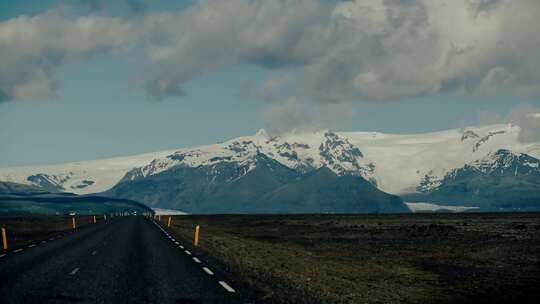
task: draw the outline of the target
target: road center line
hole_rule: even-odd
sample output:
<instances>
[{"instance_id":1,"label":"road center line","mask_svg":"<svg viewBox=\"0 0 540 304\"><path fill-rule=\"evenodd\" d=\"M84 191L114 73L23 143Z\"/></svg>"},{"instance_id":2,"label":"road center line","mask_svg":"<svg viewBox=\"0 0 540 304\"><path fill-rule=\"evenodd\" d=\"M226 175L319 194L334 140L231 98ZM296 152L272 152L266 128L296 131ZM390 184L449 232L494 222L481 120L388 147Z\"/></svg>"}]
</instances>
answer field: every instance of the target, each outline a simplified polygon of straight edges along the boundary
<instances>
[{"instance_id":1,"label":"road center line","mask_svg":"<svg viewBox=\"0 0 540 304\"><path fill-rule=\"evenodd\" d=\"M179 245L179 242L175 241L174 243L177 245Z\"/></svg>"},{"instance_id":2,"label":"road center line","mask_svg":"<svg viewBox=\"0 0 540 304\"><path fill-rule=\"evenodd\" d=\"M180 245L178 246L182 249L184 249L184 246Z\"/></svg>"},{"instance_id":3,"label":"road center line","mask_svg":"<svg viewBox=\"0 0 540 304\"><path fill-rule=\"evenodd\" d=\"M225 289L229 292L234 293L235 291L232 287L225 282L223 281L219 281L218 283Z\"/></svg>"},{"instance_id":4,"label":"road center line","mask_svg":"<svg viewBox=\"0 0 540 304\"><path fill-rule=\"evenodd\" d=\"M187 250L185 250L185 253L189 255L191 255L191 252Z\"/></svg>"},{"instance_id":5,"label":"road center line","mask_svg":"<svg viewBox=\"0 0 540 304\"><path fill-rule=\"evenodd\" d=\"M196 257L191 258L197 263L201 263L201 261Z\"/></svg>"},{"instance_id":6,"label":"road center line","mask_svg":"<svg viewBox=\"0 0 540 304\"><path fill-rule=\"evenodd\" d=\"M76 268L72 270L69 274L71 275L75 275L80 269L78 268Z\"/></svg>"},{"instance_id":7,"label":"road center line","mask_svg":"<svg viewBox=\"0 0 540 304\"><path fill-rule=\"evenodd\" d=\"M209 268L205 267L203 267L203 270L209 275L214 275L214 274Z\"/></svg>"}]
</instances>

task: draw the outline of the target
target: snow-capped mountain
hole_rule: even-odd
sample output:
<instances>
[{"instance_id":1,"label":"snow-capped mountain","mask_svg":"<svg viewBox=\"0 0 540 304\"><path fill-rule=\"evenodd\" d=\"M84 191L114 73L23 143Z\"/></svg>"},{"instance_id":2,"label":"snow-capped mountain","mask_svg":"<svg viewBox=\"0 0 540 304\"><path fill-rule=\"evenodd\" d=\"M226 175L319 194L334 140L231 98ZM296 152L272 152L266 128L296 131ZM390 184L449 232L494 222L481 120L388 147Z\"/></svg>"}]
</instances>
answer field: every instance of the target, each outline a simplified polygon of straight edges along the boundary
<instances>
[{"instance_id":1,"label":"snow-capped mountain","mask_svg":"<svg viewBox=\"0 0 540 304\"><path fill-rule=\"evenodd\" d=\"M40 186L45 188L82 194L101 192L110 189L123 179L127 180L155 175L180 165L191 167L204 166L221 163L236 163L241 170L237 174L241 176L253 170L256 165L254 161L256 155L263 154L285 166L294 170L305 173L317 168L326 167L338 175L356 175L364 178L384 191L396 194L431 191L436 188L447 174L466 165L480 161L492 153L504 149L516 154L524 153L534 158L540 158L540 143L521 143L518 139L520 127L509 124L492 125L449 130L429 133L401 135L372 132L341 132L321 131L308 133L304 132L293 132L277 137L269 136L263 129L252 136L239 137L222 143L192 148L184 148L168 151L132 156L49 166L0 169L0 180Z\"/></svg>"},{"instance_id":2,"label":"snow-capped mountain","mask_svg":"<svg viewBox=\"0 0 540 304\"><path fill-rule=\"evenodd\" d=\"M157 158L147 165L129 172L127 178L154 175L179 165L194 167L211 165L219 163L236 163L241 167L245 168L244 174L248 172L254 168L254 157L261 153L296 171L305 172L324 166L328 167L338 175L348 174L361 176L375 183L372 164L366 162L362 153L357 147L349 142L347 138L329 131L324 131L307 134L292 134L288 136L271 138L262 130L255 135L237 138L224 143L189 149L181 149L171 154L161 158Z\"/></svg>"},{"instance_id":3,"label":"snow-capped mountain","mask_svg":"<svg viewBox=\"0 0 540 304\"><path fill-rule=\"evenodd\" d=\"M443 178L431 181L428 187L418 187L421 194L409 195L407 199L418 201L427 201L446 202L450 204L463 203L468 203L481 208L485 211L512 210L537 210L540 206L540 160L523 153L515 153L505 149L500 149L487 155L481 159L452 170L446 174Z\"/></svg>"},{"instance_id":4,"label":"snow-capped mountain","mask_svg":"<svg viewBox=\"0 0 540 304\"><path fill-rule=\"evenodd\" d=\"M515 176L520 175L527 175L540 178L540 160L532 157L526 154L521 153L517 154L505 149L500 149L495 152L491 152L483 158L466 165L462 168L452 170L444 177L454 179L464 171L472 171L487 175L511 175Z\"/></svg>"}]
</instances>

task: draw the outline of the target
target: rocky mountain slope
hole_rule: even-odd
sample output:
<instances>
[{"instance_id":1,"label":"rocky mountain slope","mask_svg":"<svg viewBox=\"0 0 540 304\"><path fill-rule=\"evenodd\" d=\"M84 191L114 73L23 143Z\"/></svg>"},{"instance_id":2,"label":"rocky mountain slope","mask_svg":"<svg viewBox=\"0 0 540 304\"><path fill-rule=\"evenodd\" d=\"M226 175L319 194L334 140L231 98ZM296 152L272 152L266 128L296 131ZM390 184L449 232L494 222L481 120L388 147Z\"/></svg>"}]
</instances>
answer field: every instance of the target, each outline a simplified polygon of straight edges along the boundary
<instances>
[{"instance_id":1,"label":"rocky mountain slope","mask_svg":"<svg viewBox=\"0 0 540 304\"><path fill-rule=\"evenodd\" d=\"M384 193L360 176L350 175L338 175L326 167L321 167L304 173L291 169L262 153L256 151L247 155L240 161L212 162L194 167L181 164L151 175L142 175L139 168L127 174L124 179L103 195L127 198L142 201L149 205L177 209L192 213L360 213L383 212L410 212L399 197Z\"/></svg>"},{"instance_id":2,"label":"rocky mountain slope","mask_svg":"<svg viewBox=\"0 0 540 304\"><path fill-rule=\"evenodd\" d=\"M428 182L430 187L419 186L420 195L416 195L416 200L446 202L450 204L458 202L468 202L487 210L538 210L540 206L540 160L523 153L516 154L508 150L500 149L478 160L448 172L442 179Z\"/></svg>"}]
</instances>

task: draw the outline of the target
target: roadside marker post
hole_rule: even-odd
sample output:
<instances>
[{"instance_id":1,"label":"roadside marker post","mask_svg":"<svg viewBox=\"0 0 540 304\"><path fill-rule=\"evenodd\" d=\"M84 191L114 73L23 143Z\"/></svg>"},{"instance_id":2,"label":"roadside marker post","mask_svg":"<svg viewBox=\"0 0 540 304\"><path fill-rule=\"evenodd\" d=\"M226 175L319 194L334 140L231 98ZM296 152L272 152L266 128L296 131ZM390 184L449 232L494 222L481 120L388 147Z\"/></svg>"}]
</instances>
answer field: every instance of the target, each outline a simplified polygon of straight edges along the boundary
<instances>
[{"instance_id":1,"label":"roadside marker post","mask_svg":"<svg viewBox=\"0 0 540 304\"><path fill-rule=\"evenodd\" d=\"M93 219L93 223L96 224L96 217L94 214Z\"/></svg>"},{"instance_id":2,"label":"roadside marker post","mask_svg":"<svg viewBox=\"0 0 540 304\"><path fill-rule=\"evenodd\" d=\"M72 229L75 230L76 228L76 222L75 217L72 217Z\"/></svg>"},{"instance_id":3,"label":"roadside marker post","mask_svg":"<svg viewBox=\"0 0 540 304\"><path fill-rule=\"evenodd\" d=\"M198 246L199 241L200 227L198 224L195 228L194 239L194 246Z\"/></svg>"},{"instance_id":4,"label":"roadside marker post","mask_svg":"<svg viewBox=\"0 0 540 304\"><path fill-rule=\"evenodd\" d=\"M104 215L104 219L106 222L107 218L107 215L105 213Z\"/></svg>"},{"instance_id":5,"label":"roadside marker post","mask_svg":"<svg viewBox=\"0 0 540 304\"><path fill-rule=\"evenodd\" d=\"M158 217L158 221L161 222L161 218L159 214Z\"/></svg>"},{"instance_id":6,"label":"roadside marker post","mask_svg":"<svg viewBox=\"0 0 540 304\"><path fill-rule=\"evenodd\" d=\"M167 227L170 227L171 225L171 216L169 216L168 221Z\"/></svg>"},{"instance_id":7,"label":"roadside marker post","mask_svg":"<svg viewBox=\"0 0 540 304\"><path fill-rule=\"evenodd\" d=\"M8 248L7 236L6 229L2 227L1 230L2 234L2 238L3 248L5 250L9 249Z\"/></svg>"}]
</instances>

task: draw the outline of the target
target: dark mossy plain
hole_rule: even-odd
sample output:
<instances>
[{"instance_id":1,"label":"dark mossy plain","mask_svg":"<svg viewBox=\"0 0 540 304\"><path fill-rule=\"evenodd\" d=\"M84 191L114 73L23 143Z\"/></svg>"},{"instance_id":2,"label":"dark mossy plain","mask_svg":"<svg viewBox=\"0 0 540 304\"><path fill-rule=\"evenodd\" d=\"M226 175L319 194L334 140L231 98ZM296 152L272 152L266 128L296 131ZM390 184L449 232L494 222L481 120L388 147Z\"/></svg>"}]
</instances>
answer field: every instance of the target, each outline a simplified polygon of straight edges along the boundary
<instances>
[{"instance_id":1,"label":"dark mossy plain","mask_svg":"<svg viewBox=\"0 0 540 304\"><path fill-rule=\"evenodd\" d=\"M537 303L540 294L540 213L471 213L467 214L340 215L271 215L173 216L171 232L179 237L191 241L194 225L201 225L201 250L216 258L248 284L261 291L269 303ZM162 216L161 220L164 225L166 217Z\"/></svg>"}]
</instances>

